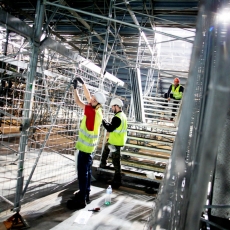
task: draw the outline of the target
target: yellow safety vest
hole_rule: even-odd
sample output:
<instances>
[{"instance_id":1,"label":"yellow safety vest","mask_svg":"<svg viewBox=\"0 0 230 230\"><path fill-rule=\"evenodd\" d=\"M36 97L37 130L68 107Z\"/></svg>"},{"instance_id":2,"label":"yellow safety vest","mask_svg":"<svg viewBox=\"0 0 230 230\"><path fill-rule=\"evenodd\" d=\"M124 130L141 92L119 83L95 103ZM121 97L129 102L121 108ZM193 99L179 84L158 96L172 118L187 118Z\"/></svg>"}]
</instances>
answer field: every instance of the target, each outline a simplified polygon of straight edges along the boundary
<instances>
[{"instance_id":1,"label":"yellow safety vest","mask_svg":"<svg viewBox=\"0 0 230 230\"><path fill-rule=\"evenodd\" d=\"M181 99L182 97L182 92L179 92L180 86L182 85L179 85L175 90L175 86L173 85L172 84L172 89L173 97L176 99Z\"/></svg>"},{"instance_id":2,"label":"yellow safety vest","mask_svg":"<svg viewBox=\"0 0 230 230\"><path fill-rule=\"evenodd\" d=\"M100 126L102 122L102 119L103 117L101 108L100 108L96 110L94 126L94 130L93 131L89 131L86 126L86 116L84 115L83 119L80 126L79 135L78 140L75 146L76 148L77 149L86 153L91 153L95 150L98 140L100 132Z\"/></svg>"},{"instance_id":3,"label":"yellow safety vest","mask_svg":"<svg viewBox=\"0 0 230 230\"><path fill-rule=\"evenodd\" d=\"M119 117L121 119L121 123L119 127L114 130L114 131L110 133L108 143L117 146L124 146L126 142L127 138L127 119L126 115L122 112L118 113L115 116Z\"/></svg>"}]
</instances>

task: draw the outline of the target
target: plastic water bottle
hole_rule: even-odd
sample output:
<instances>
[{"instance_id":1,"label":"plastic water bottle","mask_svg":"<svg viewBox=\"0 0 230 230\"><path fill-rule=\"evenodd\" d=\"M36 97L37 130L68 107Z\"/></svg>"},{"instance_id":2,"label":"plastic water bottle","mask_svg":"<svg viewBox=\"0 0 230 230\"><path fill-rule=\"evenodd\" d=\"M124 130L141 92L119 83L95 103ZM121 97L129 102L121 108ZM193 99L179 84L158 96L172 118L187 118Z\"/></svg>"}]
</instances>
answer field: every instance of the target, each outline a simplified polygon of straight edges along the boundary
<instances>
[{"instance_id":1,"label":"plastic water bottle","mask_svg":"<svg viewBox=\"0 0 230 230\"><path fill-rule=\"evenodd\" d=\"M105 205L107 205L107 206L111 204L111 200L112 188L110 184L106 190Z\"/></svg>"}]
</instances>

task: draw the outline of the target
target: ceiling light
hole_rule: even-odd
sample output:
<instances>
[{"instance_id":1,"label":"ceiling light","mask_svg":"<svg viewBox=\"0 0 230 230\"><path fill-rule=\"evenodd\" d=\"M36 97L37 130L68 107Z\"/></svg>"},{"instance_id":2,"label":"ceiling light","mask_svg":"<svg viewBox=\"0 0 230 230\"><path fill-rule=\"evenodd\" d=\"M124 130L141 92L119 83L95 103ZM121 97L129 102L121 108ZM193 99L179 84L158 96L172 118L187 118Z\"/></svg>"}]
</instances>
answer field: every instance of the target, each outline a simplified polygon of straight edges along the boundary
<instances>
[{"instance_id":1,"label":"ceiling light","mask_svg":"<svg viewBox=\"0 0 230 230\"><path fill-rule=\"evenodd\" d=\"M217 17L217 22L220 23L227 24L225 23L230 23L230 15L229 11L230 13L229 9L226 8L222 10L218 13L217 12L217 16L216 19Z\"/></svg>"}]
</instances>

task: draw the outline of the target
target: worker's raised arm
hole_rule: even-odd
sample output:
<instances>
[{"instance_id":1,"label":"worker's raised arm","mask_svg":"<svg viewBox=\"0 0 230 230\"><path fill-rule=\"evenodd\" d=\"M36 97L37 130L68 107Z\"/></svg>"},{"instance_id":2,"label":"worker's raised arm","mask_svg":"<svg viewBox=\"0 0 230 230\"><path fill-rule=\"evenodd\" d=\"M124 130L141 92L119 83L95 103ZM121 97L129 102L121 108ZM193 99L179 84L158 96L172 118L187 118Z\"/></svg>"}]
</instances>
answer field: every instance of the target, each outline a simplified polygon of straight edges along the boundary
<instances>
[{"instance_id":1,"label":"worker's raised arm","mask_svg":"<svg viewBox=\"0 0 230 230\"><path fill-rule=\"evenodd\" d=\"M83 77L78 77L75 79L83 85L84 94L86 98L88 103L90 103L91 99L91 95L83 79L81 78Z\"/></svg>"},{"instance_id":2,"label":"worker's raised arm","mask_svg":"<svg viewBox=\"0 0 230 230\"><path fill-rule=\"evenodd\" d=\"M84 110L85 109L85 105L83 101L81 100L79 96L78 91L76 88L77 88L77 81L76 78L73 82L74 86L74 92L73 90L74 97L74 101L75 99L76 104Z\"/></svg>"},{"instance_id":3,"label":"worker's raised arm","mask_svg":"<svg viewBox=\"0 0 230 230\"><path fill-rule=\"evenodd\" d=\"M88 89L85 84L84 82L83 86L84 94L86 98L88 103L90 103L91 99L91 95Z\"/></svg>"}]
</instances>

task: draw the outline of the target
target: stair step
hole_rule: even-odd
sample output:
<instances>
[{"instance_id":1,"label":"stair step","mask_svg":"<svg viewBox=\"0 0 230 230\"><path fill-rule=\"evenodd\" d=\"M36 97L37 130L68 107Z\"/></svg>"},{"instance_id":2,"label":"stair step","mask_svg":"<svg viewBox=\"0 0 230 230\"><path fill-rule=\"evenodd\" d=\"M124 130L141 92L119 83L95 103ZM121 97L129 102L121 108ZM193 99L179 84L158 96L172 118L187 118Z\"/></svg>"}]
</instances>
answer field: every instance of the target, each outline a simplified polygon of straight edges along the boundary
<instances>
[{"instance_id":1,"label":"stair step","mask_svg":"<svg viewBox=\"0 0 230 230\"><path fill-rule=\"evenodd\" d=\"M149 111L154 112L154 114L152 113L145 112L145 114L154 115L161 115L162 113L166 113L171 114L172 113L172 109L177 110L180 108L167 107L169 108L166 110L160 110L153 108L155 109L151 108L146 108L145 106L144 111ZM156 112L158 113L155 113Z\"/></svg>"},{"instance_id":2,"label":"stair step","mask_svg":"<svg viewBox=\"0 0 230 230\"><path fill-rule=\"evenodd\" d=\"M127 147L131 147L139 149L143 149L150 150L155 152L159 152L168 153L168 156L170 156L171 150L169 150L157 148L139 145L131 144L127 143L129 144L124 145Z\"/></svg>"},{"instance_id":3,"label":"stair step","mask_svg":"<svg viewBox=\"0 0 230 230\"><path fill-rule=\"evenodd\" d=\"M139 173L128 171L123 171L122 169L122 175L129 177L135 178L148 181L152 182L161 183L162 179L162 178L151 179L146 176L147 175L143 173ZM107 169L97 168L98 171L100 171L108 173L114 174L114 170L111 168L112 169Z\"/></svg>"},{"instance_id":4,"label":"stair step","mask_svg":"<svg viewBox=\"0 0 230 230\"><path fill-rule=\"evenodd\" d=\"M121 160L121 164L125 166L129 166L135 168L146 170L152 171L155 172L159 172L163 173L165 172L165 168L157 166L154 166L154 164L148 163L147 162L145 163L136 161L128 160ZM110 163L112 163L112 160L110 159L107 161Z\"/></svg>"},{"instance_id":5,"label":"stair step","mask_svg":"<svg viewBox=\"0 0 230 230\"><path fill-rule=\"evenodd\" d=\"M159 126L161 122L161 124L174 124L174 121L171 121L167 119L161 118L161 119L149 117L146 116L145 119L153 122L157 122ZM171 118L173 118L172 116Z\"/></svg>"},{"instance_id":6,"label":"stair step","mask_svg":"<svg viewBox=\"0 0 230 230\"><path fill-rule=\"evenodd\" d=\"M150 135L161 136L171 138L175 138L175 134L166 134L158 132L151 131L145 130L139 130L128 128L128 132L135 132L139 134L140 133ZM128 134L129 137L129 135L131 136L133 135Z\"/></svg>"},{"instance_id":7,"label":"stair step","mask_svg":"<svg viewBox=\"0 0 230 230\"><path fill-rule=\"evenodd\" d=\"M125 151L121 151L121 154L140 158L154 161L159 162L168 163L169 159L169 155L168 154L162 155L158 155L151 153L143 153L135 152Z\"/></svg>"},{"instance_id":8,"label":"stair step","mask_svg":"<svg viewBox=\"0 0 230 230\"><path fill-rule=\"evenodd\" d=\"M163 129L164 130L168 132L177 132L177 128L171 124L170 123L166 125L167 124L163 125L162 124L160 125L153 123L138 123L130 121L129 120L128 125L133 127L134 126L138 126L136 127L146 129L147 126L149 130L150 129L160 130L161 133ZM142 131L145 131L143 130L139 129ZM130 129L132 129L131 127ZM148 129L147 131L149 131Z\"/></svg>"},{"instance_id":9,"label":"stair step","mask_svg":"<svg viewBox=\"0 0 230 230\"><path fill-rule=\"evenodd\" d=\"M148 142L159 144L167 146L172 146L173 144L173 142L163 141L154 140L154 139L140 137L132 136L130 136L129 134L128 139L137 140Z\"/></svg>"}]
</instances>

